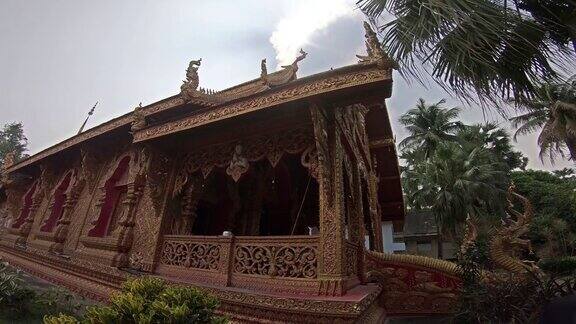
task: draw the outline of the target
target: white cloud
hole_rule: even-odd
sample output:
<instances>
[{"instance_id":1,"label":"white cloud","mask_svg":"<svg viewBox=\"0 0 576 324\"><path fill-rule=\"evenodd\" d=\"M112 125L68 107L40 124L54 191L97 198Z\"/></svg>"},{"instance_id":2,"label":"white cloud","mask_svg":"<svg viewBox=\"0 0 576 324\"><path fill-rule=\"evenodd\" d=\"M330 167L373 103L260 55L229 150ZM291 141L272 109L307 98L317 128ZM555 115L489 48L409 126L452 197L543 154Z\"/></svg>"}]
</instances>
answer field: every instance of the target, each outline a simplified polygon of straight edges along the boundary
<instances>
[{"instance_id":1,"label":"white cloud","mask_svg":"<svg viewBox=\"0 0 576 324\"><path fill-rule=\"evenodd\" d=\"M283 65L291 64L298 54L299 49L305 47L314 33L321 31L340 18L354 14L355 2L348 0L307 0L299 3L280 20L270 38L270 41L276 52L276 59L279 67Z\"/></svg>"}]
</instances>

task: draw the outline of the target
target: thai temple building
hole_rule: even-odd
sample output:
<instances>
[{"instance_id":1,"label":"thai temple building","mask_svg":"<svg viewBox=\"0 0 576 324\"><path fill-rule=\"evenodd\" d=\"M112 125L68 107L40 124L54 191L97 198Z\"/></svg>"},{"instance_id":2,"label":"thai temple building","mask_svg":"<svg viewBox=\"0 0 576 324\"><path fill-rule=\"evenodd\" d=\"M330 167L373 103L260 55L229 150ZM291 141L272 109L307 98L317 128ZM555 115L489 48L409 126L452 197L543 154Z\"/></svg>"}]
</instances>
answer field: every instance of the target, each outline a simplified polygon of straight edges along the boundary
<instances>
[{"instance_id":1,"label":"thai temple building","mask_svg":"<svg viewBox=\"0 0 576 324\"><path fill-rule=\"evenodd\" d=\"M358 55L359 63L300 78L297 77L298 66L308 53L302 51L292 64L270 74L263 59L260 77L218 92L199 87L200 60L190 62L179 93L155 103L136 107L133 111L81 133L18 162L8 157L3 167L1 195L5 219L0 235L0 258L36 276L95 300L106 300L128 277L144 275L158 276L175 283L202 287L222 301L218 311L236 322L333 323L379 323L390 317L444 314L453 312L460 282L453 263L415 255L384 253L383 221L402 225L404 210L397 154L385 100L392 95L392 72L396 64L386 55L369 25L365 23L367 55Z\"/></svg>"}]
</instances>

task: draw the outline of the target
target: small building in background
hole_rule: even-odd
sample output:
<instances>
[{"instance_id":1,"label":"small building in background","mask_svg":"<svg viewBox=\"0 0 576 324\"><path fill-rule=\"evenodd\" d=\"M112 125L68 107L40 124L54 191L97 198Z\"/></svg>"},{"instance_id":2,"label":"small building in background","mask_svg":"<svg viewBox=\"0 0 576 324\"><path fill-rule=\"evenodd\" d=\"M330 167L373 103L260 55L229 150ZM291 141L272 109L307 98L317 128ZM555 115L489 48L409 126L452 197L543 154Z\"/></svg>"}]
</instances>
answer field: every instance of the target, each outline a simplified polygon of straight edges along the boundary
<instances>
[{"instance_id":1,"label":"small building in background","mask_svg":"<svg viewBox=\"0 0 576 324\"><path fill-rule=\"evenodd\" d=\"M442 251L439 254L439 236L434 214L430 211L408 211L405 217L403 232L395 235L395 241L404 241L406 248L405 254L416 254L436 258L440 258L450 260L456 259L456 250L454 242L441 242Z\"/></svg>"}]
</instances>

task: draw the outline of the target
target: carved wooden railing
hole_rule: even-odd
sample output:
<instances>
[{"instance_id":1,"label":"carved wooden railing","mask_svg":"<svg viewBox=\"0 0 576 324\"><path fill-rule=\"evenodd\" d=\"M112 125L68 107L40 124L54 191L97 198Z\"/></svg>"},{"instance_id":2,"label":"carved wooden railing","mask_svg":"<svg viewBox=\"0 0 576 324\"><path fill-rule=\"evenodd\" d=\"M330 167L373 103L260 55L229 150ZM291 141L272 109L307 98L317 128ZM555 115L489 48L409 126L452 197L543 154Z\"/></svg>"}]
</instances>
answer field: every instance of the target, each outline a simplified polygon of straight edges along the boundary
<instances>
[{"instance_id":1,"label":"carved wooden railing","mask_svg":"<svg viewBox=\"0 0 576 324\"><path fill-rule=\"evenodd\" d=\"M317 278L318 260L318 236L284 236L261 237L190 236L168 235L164 238L157 272L160 274L201 283L244 288L248 289L281 292L308 293L315 293L318 288Z\"/></svg>"}]
</instances>

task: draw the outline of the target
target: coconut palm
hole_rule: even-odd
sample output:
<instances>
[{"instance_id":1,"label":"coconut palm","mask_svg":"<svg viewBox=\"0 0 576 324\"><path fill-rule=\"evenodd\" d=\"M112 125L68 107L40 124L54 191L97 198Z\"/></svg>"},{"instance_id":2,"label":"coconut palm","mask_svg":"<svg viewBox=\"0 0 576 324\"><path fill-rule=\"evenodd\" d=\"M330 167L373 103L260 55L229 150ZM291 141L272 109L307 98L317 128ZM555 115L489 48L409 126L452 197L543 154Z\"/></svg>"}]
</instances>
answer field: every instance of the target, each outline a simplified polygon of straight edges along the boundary
<instances>
[{"instance_id":1,"label":"coconut palm","mask_svg":"<svg viewBox=\"0 0 576 324\"><path fill-rule=\"evenodd\" d=\"M513 126L517 129L514 136L515 140L520 135L524 135L541 129L538 139L538 144L540 147L540 157L548 156L553 162L555 155L559 154L563 156L566 149L568 150L570 159L576 162L576 74L565 82L557 82L541 83L537 88L536 96L534 99L524 98L514 101L517 107L524 112L524 113L510 119Z\"/></svg>"},{"instance_id":2,"label":"coconut palm","mask_svg":"<svg viewBox=\"0 0 576 324\"><path fill-rule=\"evenodd\" d=\"M445 141L454 141L458 138L453 134L462 127L462 123L458 121L453 120L458 117L460 109L456 107L448 109L443 108L444 99L432 105L427 105L424 99L420 98L415 108L410 110L401 116L399 120L402 125L404 125L409 134L405 139L400 142L400 147L403 151L414 150L422 153L424 158L428 158L434 151L440 142Z\"/></svg>"},{"instance_id":3,"label":"coconut palm","mask_svg":"<svg viewBox=\"0 0 576 324\"><path fill-rule=\"evenodd\" d=\"M359 7L375 22L386 12L393 16L392 20L380 26L383 36L383 42L391 57L400 64L402 72L418 78L424 75L430 75L443 87L461 98L469 100L476 98L496 100L534 96L534 81L557 76L556 67L568 65L575 58L576 42L576 3L572 0L545 1L523 0L512 1L500 0L358 0Z\"/></svg>"}]
</instances>

